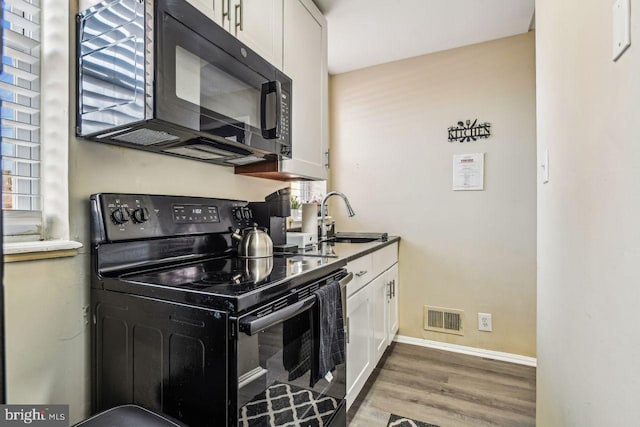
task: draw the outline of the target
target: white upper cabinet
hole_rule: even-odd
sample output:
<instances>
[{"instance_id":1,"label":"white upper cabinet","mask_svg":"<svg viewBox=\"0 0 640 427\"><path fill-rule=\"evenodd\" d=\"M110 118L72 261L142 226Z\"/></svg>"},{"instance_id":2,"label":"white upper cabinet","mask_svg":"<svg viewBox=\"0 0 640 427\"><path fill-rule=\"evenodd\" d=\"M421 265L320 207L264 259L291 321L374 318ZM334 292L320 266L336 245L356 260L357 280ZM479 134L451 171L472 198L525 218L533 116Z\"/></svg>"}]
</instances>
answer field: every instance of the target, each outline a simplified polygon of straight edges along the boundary
<instances>
[{"instance_id":1,"label":"white upper cabinet","mask_svg":"<svg viewBox=\"0 0 640 427\"><path fill-rule=\"evenodd\" d=\"M228 16L231 18L226 21L230 26L228 30L257 53L277 67L282 69L283 51L283 0L222 0L229 4L230 10ZM225 13L227 6L225 3Z\"/></svg>"},{"instance_id":2,"label":"white upper cabinet","mask_svg":"<svg viewBox=\"0 0 640 427\"><path fill-rule=\"evenodd\" d=\"M284 4L284 46L283 71L293 80L292 119L292 160L283 160L282 171L289 174L320 179L327 179L328 121L328 87L326 19L310 0L286 0Z\"/></svg>"},{"instance_id":3,"label":"white upper cabinet","mask_svg":"<svg viewBox=\"0 0 640 427\"><path fill-rule=\"evenodd\" d=\"M206 15L220 25L221 25L221 18L222 14L221 7L222 7L221 0L187 0L187 2L194 6L201 12Z\"/></svg>"},{"instance_id":4,"label":"white upper cabinet","mask_svg":"<svg viewBox=\"0 0 640 427\"><path fill-rule=\"evenodd\" d=\"M277 67L282 69L283 29L283 0L186 0L232 34L257 53Z\"/></svg>"}]
</instances>

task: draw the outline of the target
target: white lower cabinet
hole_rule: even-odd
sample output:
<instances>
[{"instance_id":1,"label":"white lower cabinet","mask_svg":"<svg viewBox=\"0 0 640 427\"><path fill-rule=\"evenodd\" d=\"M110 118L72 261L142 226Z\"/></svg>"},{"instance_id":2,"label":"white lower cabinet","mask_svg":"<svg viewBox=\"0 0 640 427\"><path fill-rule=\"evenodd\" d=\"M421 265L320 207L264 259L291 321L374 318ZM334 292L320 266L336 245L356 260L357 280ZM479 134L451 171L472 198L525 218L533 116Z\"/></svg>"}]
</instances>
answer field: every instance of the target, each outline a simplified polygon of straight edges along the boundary
<instances>
[{"instance_id":1,"label":"white lower cabinet","mask_svg":"<svg viewBox=\"0 0 640 427\"><path fill-rule=\"evenodd\" d=\"M390 287L387 281L387 275L383 274L379 276L368 285L370 289L372 310L371 314L372 330L372 346L371 350L374 360L378 361L383 354L389 343L388 336L388 295Z\"/></svg>"},{"instance_id":2,"label":"white lower cabinet","mask_svg":"<svg viewBox=\"0 0 640 427\"><path fill-rule=\"evenodd\" d=\"M355 397L362 388L373 367L372 365L371 352L369 348L371 340L371 300L368 292L360 292L347 299L347 332L346 336L347 370L347 406L350 406L349 396Z\"/></svg>"},{"instance_id":3,"label":"white lower cabinet","mask_svg":"<svg viewBox=\"0 0 640 427\"><path fill-rule=\"evenodd\" d=\"M375 252L348 262L347 269L355 274L354 281L347 286L347 342L346 346L347 358L347 410L360 392L398 330L398 244L394 243Z\"/></svg>"},{"instance_id":4,"label":"white lower cabinet","mask_svg":"<svg viewBox=\"0 0 640 427\"><path fill-rule=\"evenodd\" d=\"M386 273L386 281L388 284L388 289L387 308L385 316L387 320L387 345L390 345L393 339L397 333L399 328L398 299L398 265L396 262Z\"/></svg>"}]
</instances>

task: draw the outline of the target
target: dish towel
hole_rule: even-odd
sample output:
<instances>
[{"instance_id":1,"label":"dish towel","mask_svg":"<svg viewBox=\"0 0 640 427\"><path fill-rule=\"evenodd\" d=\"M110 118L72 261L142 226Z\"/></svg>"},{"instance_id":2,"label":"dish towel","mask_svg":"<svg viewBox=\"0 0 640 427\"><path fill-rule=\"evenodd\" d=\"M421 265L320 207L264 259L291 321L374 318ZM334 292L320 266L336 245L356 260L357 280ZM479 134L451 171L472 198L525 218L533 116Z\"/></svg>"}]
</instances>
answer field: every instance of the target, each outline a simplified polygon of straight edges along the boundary
<instances>
[{"instance_id":1,"label":"dish towel","mask_svg":"<svg viewBox=\"0 0 640 427\"><path fill-rule=\"evenodd\" d=\"M283 324L283 365L289 374L288 381L292 381L302 376L311 369L311 362L312 340L310 321L310 313L306 312L287 320Z\"/></svg>"},{"instance_id":2,"label":"dish towel","mask_svg":"<svg viewBox=\"0 0 640 427\"><path fill-rule=\"evenodd\" d=\"M312 386L321 379L328 373L335 369L336 366L345 362L345 350L344 329L340 285L336 280L315 291L318 309L318 349L316 361L317 368L312 371Z\"/></svg>"}]
</instances>

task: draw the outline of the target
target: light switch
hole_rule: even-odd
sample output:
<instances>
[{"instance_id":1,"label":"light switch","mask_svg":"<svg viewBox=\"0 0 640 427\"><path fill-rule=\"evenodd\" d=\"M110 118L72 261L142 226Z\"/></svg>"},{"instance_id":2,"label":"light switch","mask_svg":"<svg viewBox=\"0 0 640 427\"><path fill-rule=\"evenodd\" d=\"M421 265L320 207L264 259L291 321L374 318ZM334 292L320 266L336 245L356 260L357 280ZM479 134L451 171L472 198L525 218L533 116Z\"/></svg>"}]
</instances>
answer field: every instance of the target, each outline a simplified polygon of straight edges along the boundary
<instances>
[{"instance_id":1,"label":"light switch","mask_svg":"<svg viewBox=\"0 0 640 427\"><path fill-rule=\"evenodd\" d=\"M548 183L549 179L549 154L548 149L545 149L542 158L542 162L540 166L542 170L542 180L543 184L544 184Z\"/></svg>"},{"instance_id":2,"label":"light switch","mask_svg":"<svg viewBox=\"0 0 640 427\"><path fill-rule=\"evenodd\" d=\"M616 61L630 45L630 0L616 0L613 6L613 32L612 57L613 61Z\"/></svg>"}]
</instances>

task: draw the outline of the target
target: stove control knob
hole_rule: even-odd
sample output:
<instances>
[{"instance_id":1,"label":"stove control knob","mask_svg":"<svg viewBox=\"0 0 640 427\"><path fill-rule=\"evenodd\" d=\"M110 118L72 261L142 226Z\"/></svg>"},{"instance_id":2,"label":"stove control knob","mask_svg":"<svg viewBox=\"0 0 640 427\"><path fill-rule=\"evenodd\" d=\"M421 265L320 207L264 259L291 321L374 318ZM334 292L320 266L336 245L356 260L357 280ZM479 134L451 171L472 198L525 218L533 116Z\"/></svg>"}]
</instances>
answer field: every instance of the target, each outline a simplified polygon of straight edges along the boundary
<instances>
[{"instance_id":1,"label":"stove control knob","mask_svg":"<svg viewBox=\"0 0 640 427\"><path fill-rule=\"evenodd\" d=\"M236 208L233 213L235 218L235 219L239 221L243 219L243 213L241 208Z\"/></svg>"},{"instance_id":2,"label":"stove control knob","mask_svg":"<svg viewBox=\"0 0 640 427\"><path fill-rule=\"evenodd\" d=\"M239 211L236 216L238 220L246 220L250 219L251 212L249 207L244 206L244 207L239 208Z\"/></svg>"},{"instance_id":3,"label":"stove control knob","mask_svg":"<svg viewBox=\"0 0 640 427\"><path fill-rule=\"evenodd\" d=\"M134 222L139 223L143 223L149 220L149 212L147 208L142 207L134 210L132 215L133 219Z\"/></svg>"},{"instance_id":4,"label":"stove control knob","mask_svg":"<svg viewBox=\"0 0 640 427\"><path fill-rule=\"evenodd\" d=\"M118 208L112 212L111 217L114 222L119 225L123 224L128 222L130 218L129 210L125 207L120 207Z\"/></svg>"}]
</instances>

